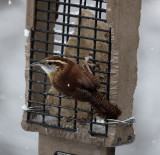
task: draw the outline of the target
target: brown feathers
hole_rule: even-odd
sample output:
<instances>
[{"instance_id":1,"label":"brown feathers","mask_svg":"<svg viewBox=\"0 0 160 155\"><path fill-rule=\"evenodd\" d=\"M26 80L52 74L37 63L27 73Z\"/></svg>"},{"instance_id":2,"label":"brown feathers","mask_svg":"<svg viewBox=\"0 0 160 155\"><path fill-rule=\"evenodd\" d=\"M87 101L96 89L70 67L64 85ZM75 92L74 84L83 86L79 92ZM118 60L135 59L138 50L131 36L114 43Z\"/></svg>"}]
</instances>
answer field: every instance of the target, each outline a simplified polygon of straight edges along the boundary
<instances>
[{"instance_id":1,"label":"brown feathers","mask_svg":"<svg viewBox=\"0 0 160 155\"><path fill-rule=\"evenodd\" d=\"M83 69L69 60L68 59L56 56L52 56L43 60L44 61L50 61L54 63L55 66L56 64L57 70L52 73L49 74L50 81L53 86L60 92L69 97L78 101L89 102L94 109L98 114L100 116L106 119L110 118L111 119L117 119L120 114L121 114L121 110L115 105L112 104L104 98L104 96L96 89L100 88L100 85L97 79L88 71Z\"/></svg>"}]
</instances>

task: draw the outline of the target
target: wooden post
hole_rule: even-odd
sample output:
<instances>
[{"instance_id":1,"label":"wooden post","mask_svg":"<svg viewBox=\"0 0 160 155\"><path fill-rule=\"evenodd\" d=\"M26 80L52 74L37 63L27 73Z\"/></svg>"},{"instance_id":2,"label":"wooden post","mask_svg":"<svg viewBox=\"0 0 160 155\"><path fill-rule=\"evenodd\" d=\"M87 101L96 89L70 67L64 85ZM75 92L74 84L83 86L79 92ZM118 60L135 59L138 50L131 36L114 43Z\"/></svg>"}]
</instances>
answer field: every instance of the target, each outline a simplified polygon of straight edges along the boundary
<instances>
[{"instance_id":1,"label":"wooden post","mask_svg":"<svg viewBox=\"0 0 160 155\"><path fill-rule=\"evenodd\" d=\"M137 81L137 51L139 43L139 35L138 30L140 22L140 20L141 0L108 0L107 3L107 19L108 23L112 29L112 37L111 66L111 70L110 101L118 105L122 111L122 114L120 118L122 120L126 119L132 116L133 98L133 96L135 89Z\"/></svg>"},{"instance_id":2,"label":"wooden post","mask_svg":"<svg viewBox=\"0 0 160 155\"><path fill-rule=\"evenodd\" d=\"M62 138L57 138L53 137L50 135L48 136L43 134L39 134L39 155L53 155L57 152L65 153L67 154L56 154L59 155L72 155L70 154L79 155L115 155L115 149L114 147L108 148L105 147L92 144L87 144L87 145L83 143L77 141L77 142L70 140L66 140Z\"/></svg>"}]
</instances>

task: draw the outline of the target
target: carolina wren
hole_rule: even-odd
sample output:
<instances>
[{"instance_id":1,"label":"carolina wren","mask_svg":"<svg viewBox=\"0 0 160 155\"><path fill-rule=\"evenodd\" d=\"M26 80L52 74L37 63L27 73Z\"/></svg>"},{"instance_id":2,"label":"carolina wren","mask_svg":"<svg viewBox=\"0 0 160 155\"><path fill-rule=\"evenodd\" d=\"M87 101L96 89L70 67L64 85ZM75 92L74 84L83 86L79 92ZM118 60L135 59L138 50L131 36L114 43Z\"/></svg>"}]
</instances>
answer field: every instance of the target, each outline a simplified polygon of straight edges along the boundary
<instances>
[{"instance_id":1,"label":"carolina wren","mask_svg":"<svg viewBox=\"0 0 160 155\"><path fill-rule=\"evenodd\" d=\"M90 71L86 70L75 64L70 60L66 58L64 58L57 56L52 56L44 59L39 62L32 63L31 65L34 66L39 66L48 74L50 81L50 82L56 90L57 90L61 93L69 97L78 101L87 102L89 102L93 108L98 114L101 117L107 119L117 119L120 114L121 114L121 110L115 105L112 104L108 101L105 98L97 89L101 87L98 81Z\"/></svg>"}]
</instances>

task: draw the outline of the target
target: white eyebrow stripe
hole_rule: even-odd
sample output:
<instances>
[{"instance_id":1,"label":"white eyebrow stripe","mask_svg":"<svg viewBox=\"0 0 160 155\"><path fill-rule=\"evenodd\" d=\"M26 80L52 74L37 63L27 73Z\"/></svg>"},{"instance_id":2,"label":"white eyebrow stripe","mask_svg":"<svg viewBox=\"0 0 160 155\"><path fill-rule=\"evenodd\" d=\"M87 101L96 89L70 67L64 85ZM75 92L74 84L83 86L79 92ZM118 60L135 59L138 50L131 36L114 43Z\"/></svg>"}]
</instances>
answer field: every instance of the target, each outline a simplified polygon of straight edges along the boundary
<instances>
[{"instance_id":1,"label":"white eyebrow stripe","mask_svg":"<svg viewBox=\"0 0 160 155\"><path fill-rule=\"evenodd\" d=\"M66 62L59 60L45 60L48 62L57 62L63 64L68 64Z\"/></svg>"}]
</instances>

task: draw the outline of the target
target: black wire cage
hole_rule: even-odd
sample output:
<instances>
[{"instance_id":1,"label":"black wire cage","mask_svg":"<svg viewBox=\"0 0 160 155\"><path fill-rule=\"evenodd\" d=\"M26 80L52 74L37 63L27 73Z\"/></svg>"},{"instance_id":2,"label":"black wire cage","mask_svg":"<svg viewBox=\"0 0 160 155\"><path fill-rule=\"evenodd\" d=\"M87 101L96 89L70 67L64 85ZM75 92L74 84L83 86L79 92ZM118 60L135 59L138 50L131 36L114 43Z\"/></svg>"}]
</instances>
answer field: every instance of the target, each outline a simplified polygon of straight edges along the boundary
<instances>
[{"instance_id":1,"label":"black wire cage","mask_svg":"<svg viewBox=\"0 0 160 155\"><path fill-rule=\"evenodd\" d=\"M109 101L110 77L110 69L111 47L111 32L110 28L106 29L105 26L99 26L99 22L103 24L107 24L106 17L106 6L107 4L105 0L81 0L77 1L73 0L35 0L35 7L34 30L31 31L30 58L30 63L40 60L51 55L56 55L64 57L71 59L76 63L81 65L85 58L85 54L81 53L89 53L92 57L92 63L96 65L96 64L100 64L104 65L108 68L106 69L94 67L92 69L93 74L97 77L106 77L100 82L103 89L101 91L106 97ZM37 67L30 67L29 93L28 102L28 107L33 107L27 113L27 122L41 125L49 127L62 129L75 132L79 127L79 123L82 123L88 130L91 135L107 136L108 128L107 122L103 120L97 118L95 113L92 108L86 110L79 106L79 101L72 101L72 107L64 105L63 102L70 102L69 98L59 93L50 93L51 86L48 79L46 74L41 70ZM80 112L86 113L89 119L80 119L78 116L79 111ZM73 116L67 116L62 113L63 110L68 110L73 113ZM54 97L54 103L46 103L48 96ZM61 122L64 120L71 123L69 125L65 125ZM56 109L57 113L52 113L49 109ZM104 39L101 38L101 33L106 34ZM99 59L98 55L103 54L103 59ZM88 41L90 46L83 45ZM74 53L70 52L67 52L67 50L71 51L74 50ZM87 10L89 13L87 14L83 13ZM89 34L85 35L83 34L89 31ZM87 23L88 20L89 25L81 23ZM103 49L101 45L105 45ZM76 38L76 42L73 42ZM91 25L89 21L92 23Z\"/></svg>"}]
</instances>

